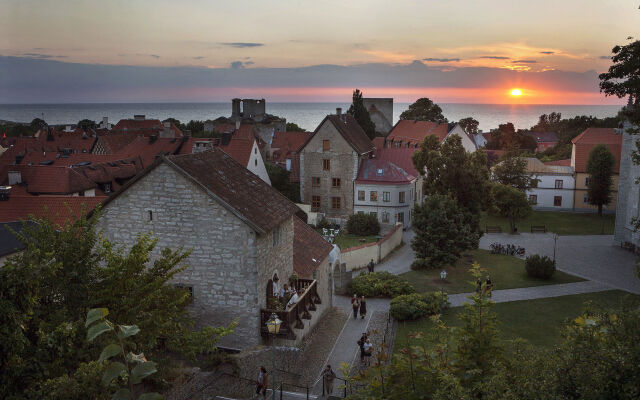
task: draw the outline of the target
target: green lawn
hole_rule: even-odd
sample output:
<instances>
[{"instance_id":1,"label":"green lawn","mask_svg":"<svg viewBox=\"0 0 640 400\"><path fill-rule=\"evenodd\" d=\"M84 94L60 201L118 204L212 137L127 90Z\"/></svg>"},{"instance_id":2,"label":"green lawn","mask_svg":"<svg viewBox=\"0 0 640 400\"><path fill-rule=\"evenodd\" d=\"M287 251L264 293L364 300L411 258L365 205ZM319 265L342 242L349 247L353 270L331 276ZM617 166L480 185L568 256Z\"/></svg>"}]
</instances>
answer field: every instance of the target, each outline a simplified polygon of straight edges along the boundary
<instances>
[{"instance_id":1,"label":"green lawn","mask_svg":"<svg viewBox=\"0 0 640 400\"><path fill-rule=\"evenodd\" d=\"M341 233L334 239L334 243L338 245L342 251L343 250L351 247L355 247L364 244L378 241L378 236L359 236L346 233ZM361 241L362 238L365 241Z\"/></svg>"},{"instance_id":2,"label":"green lawn","mask_svg":"<svg viewBox=\"0 0 640 400\"><path fill-rule=\"evenodd\" d=\"M475 285L469 284L469 281L476 281L469 272L472 260L477 261L487 272L490 276L495 290L527 287L575 282L584 280L557 270L549 281L529 277L524 268L524 260L511 256L492 254L486 250L475 250L469 252L471 257L464 256L459 259L455 267L446 267L447 278L444 284L440 278L441 269L433 270L426 270L410 271L401 275L409 281L419 293L441 290L451 294L458 293L471 292L475 290Z\"/></svg>"},{"instance_id":3,"label":"green lawn","mask_svg":"<svg viewBox=\"0 0 640 400\"><path fill-rule=\"evenodd\" d=\"M640 296L616 290L601 292L533 300L502 303L496 303L493 309L498 315L500 336L507 340L522 338L535 346L551 348L560 338L560 333L564 322L580 315L584 307L584 303L589 301L604 307L617 307L627 301L640 305ZM419 331L426 332L431 328L432 324L428 318L410 322L399 322L398 330L395 341L394 352L406 346L407 342L407 337L410 333ZM445 311L441 319L449 326L457 326L460 322L456 315L464 309L457 307Z\"/></svg>"},{"instance_id":4,"label":"green lawn","mask_svg":"<svg viewBox=\"0 0 640 400\"><path fill-rule=\"evenodd\" d=\"M516 226L519 232L530 232L532 225L546 225L548 231L554 232L560 235L599 234L603 233L609 235L613 233L615 222L615 215L611 214L604 215L600 217L595 213L577 213L546 211L533 211L529 218L516 222ZM491 216L483 213L480 224L482 230L486 229L486 225L493 226L500 226L504 232L509 232L509 224L506 218Z\"/></svg>"}]
</instances>

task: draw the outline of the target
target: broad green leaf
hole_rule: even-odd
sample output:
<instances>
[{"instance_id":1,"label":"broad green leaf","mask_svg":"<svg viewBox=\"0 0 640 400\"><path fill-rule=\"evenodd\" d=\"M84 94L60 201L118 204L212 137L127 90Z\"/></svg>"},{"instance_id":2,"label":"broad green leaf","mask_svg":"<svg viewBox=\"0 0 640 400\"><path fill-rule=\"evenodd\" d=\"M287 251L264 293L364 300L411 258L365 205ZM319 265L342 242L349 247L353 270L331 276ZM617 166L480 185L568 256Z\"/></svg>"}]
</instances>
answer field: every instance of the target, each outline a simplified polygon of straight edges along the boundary
<instances>
[{"instance_id":1,"label":"broad green leaf","mask_svg":"<svg viewBox=\"0 0 640 400\"><path fill-rule=\"evenodd\" d=\"M125 365L119 362L112 362L106 369L103 375L102 379L102 383L107 386L116 378L126 371Z\"/></svg>"},{"instance_id":2,"label":"broad green leaf","mask_svg":"<svg viewBox=\"0 0 640 400\"><path fill-rule=\"evenodd\" d=\"M102 321L90 327L87 332L87 337L89 341L94 341L92 340L103 333L108 331L113 330L113 328L110 324L105 321Z\"/></svg>"},{"instance_id":3,"label":"broad green leaf","mask_svg":"<svg viewBox=\"0 0 640 400\"><path fill-rule=\"evenodd\" d=\"M138 364L134 367L131 373L131 381L133 384L137 384L141 382L144 378L153 374L157 371L155 362L150 361Z\"/></svg>"},{"instance_id":4,"label":"broad green leaf","mask_svg":"<svg viewBox=\"0 0 640 400\"><path fill-rule=\"evenodd\" d=\"M104 308L95 308L90 310L87 314L87 318L85 323L85 327L87 327L96 321L105 317L108 315L108 309Z\"/></svg>"},{"instance_id":5,"label":"broad green leaf","mask_svg":"<svg viewBox=\"0 0 640 400\"><path fill-rule=\"evenodd\" d=\"M120 330L118 333L118 338L120 339L124 339L131 336L136 335L140 330L137 325L120 325Z\"/></svg>"},{"instance_id":6,"label":"broad green leaf","mask_svg":"<svg viewBox=\"0 0 640 400\"><path fill-rule=\"evenodd\" d=\"M120 353L122 349L119 345L115 344L110 344L104 348L100 355L98 362L101 362L110 358Z\"/></svg>"},{"instance_id":7,"label":"broad green leaf","mask_svg":"<svg viewBox=\"0 0 640 400\"><path fill-rule=\"evenodd\" d=\"M150 392L152 393L147 393L143 394L138 397L138 400L162 400L163 398L163 396L158 393L154 392Z\"/></svg>"},{"instance_id":8,"label":"broad green leaf","mask_svg":"<svg viewBox=\"0 0 640 400\"><path fill-rule=\"evenodd\" d=\"M131 394L129 390L125 388L121 388L113 394L111 400L131 400Z\"/></svg>"}]
</instances>

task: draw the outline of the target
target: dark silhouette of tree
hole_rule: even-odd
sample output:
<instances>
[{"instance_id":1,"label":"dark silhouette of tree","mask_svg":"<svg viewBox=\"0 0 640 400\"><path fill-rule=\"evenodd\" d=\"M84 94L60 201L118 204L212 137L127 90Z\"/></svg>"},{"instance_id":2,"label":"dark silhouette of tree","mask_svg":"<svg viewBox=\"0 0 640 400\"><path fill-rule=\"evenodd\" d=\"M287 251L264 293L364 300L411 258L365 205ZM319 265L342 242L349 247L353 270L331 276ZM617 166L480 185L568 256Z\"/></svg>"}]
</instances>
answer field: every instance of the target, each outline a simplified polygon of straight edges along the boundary
<instances>
[{"instance_id":1,"label":"dark silhouette of tree","mask_svg":"<svg viewBox=\"0 0 640 400\"><path fill-rule=\"evenodd\" d=\"M467 117L462 119L458 122L463 129L467 134L474 135L478 133L478 129L479 123L478 121L471 117Z\"/></svg>"},{"instance_id":2,"label":"dark silhouette of tree","mask_svg":"<svg viewBox=\"0 0 640 400\"><path fill-rule=\"evenodd\" d=\"M301 127L295 123L291 122L287 122L286 125L286 131L289 132L305 132L305 130Z\"/></svg>"},{"instance_id":3,"label":"dark silhouette of tree","mask_svg":"<svg viewBox=\"0 0 640 400\"><path fill-rule=\"evenodd\" d=\"M611 200L613 180L612 177L615 163L615 159L613 155L605 145L599 144L591 150L587 163L586 170L590 177L587 187L588 189L587 195L590 203L598 207L598 213L601 217L603 205L607 205Z\"/></svg>"},{"instance_id":4,"label":"dark silhouette of tree","mask_svg":"<svg viewBox=\"0 0 640 400\"><path fill-rule=\"evenodd\" d=\"M375 125L371 119L368 111L364 105L362 92L358 89L355 89L353 93L352 103L348 111L348 113L352 115L370 139L376 138Z\"/></svg>"},{"instance_id":5,"label":"dark silhouette of tree","mask_svg":"<svg viewBox=\"0 0 640 400\"><path fill-rule=\"evenodd\" d=\"M609 67L608 71L599 75L600 81L600 91L605 93L606 96L615 96L622 98L629 96L629 106L624 109L623 113L633 124L640 125L640 40L636 40L624 46L617 45L612 50L613 56L611 57L613 64Z\"/></svg>"},{"instance_id":6,"label":"dark silhouette of tree","mask_svg":"<svg viewBox=\"0 0 640 400\"><path fill-rule=\"evenodd\" d=\"M421 98L409 106L410 107L400 115L400 119L407 120L429 121L441 123L446 123L448 122L442 113L442 109L429 98Z\"/></svg>"}]
</instances>

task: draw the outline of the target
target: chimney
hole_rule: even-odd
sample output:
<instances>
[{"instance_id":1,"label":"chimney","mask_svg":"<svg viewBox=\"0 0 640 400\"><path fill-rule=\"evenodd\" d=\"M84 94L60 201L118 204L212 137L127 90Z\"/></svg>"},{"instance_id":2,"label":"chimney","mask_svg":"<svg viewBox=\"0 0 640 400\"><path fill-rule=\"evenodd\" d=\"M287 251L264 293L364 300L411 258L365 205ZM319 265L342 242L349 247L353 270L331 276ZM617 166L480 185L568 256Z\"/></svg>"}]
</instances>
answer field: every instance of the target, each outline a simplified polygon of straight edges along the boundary
<instances>
[{"instance_id":1,"label":"chimney","mask_svg":"<svg viewBox=\"0 0 640 400\"><path fill-rule=\"evenodd\" d=\"M19 171L9 171L8 174L8 184L10 185L21 184L22 182L21 176L21 172Z\"/></svg>"},{"instance_id":2,"label":"chimney","mask_svg":"<svg viewBox=\"0 0 640 400\"><path fill-rule=\"evenodd\" d=\"M336 114L337 116L341 116L342 112L342 108L338 107L337 109L336 107Z\"/></svg>"},{"instance_id":3,"label":"chimney","mask_svg":"<svg viewBox=\"0 0 640 400\"><path fill-rule=\"evenodd\" d=\"M10 196L11 188L11 186L0 186L0 201L8 201Z\"/></svg>"},{"instance_id":4,"label":"chimney","mask_svg":"<svg viewBox=\"0 0 640 400\"><path fill-rule=\"evenodd\" d=\"M158 135L150 135L149 138L149 144L152 144L157 141L158 137Z\"/></svg>"},{"instance_id":5,"label":"chimney","mask_svg":"<svg viewBox=\"0 0 640 400\"><path fill-rule=\"evenodd\" d=\"M228 132L227 133L223 133L222 136L221 145L225 146L229 144L232 136L232 134Z\"/></svg>"},{"instance_id":6,"label":"chimney","mask_svg":"<svg viewBox=\"0 0 640 400\"><path fill-rule=\"evenodd\" d=\"M144 120L146 119L145 115L137 114L139 115L134 115L134 120Z\"/></svg>"},{"instance_id":7,"label":"chimney","mask_svg":"<svg viewBox=\"0 0 640 400\"><path fill-rule=\"evenodd\" d=\"M235 129L238 130L239 130L241 125L241 121L240 120L236 120L235 123Z\"/></svg>"}]
</instances>

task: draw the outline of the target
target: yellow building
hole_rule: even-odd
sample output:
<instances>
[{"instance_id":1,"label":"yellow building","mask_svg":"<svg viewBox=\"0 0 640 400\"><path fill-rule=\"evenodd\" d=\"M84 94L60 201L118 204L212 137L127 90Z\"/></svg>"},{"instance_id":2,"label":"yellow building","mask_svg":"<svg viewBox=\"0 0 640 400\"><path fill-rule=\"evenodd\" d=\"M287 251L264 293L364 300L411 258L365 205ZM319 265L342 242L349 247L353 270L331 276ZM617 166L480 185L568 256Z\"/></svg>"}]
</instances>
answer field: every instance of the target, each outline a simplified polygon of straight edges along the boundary
<instances>
[{"instance_id":1,"label":"yellow building","mask_svg":"<svg viewBox=\"0 0 640 400\"><path fill-rule=\"evenodd\" d=\"M588 128L578 136L571 141L573 145L572 150L571 165L574 169L575 173L574 209L578 211L597 211L597 206L590 204L587 194L588 192L587 188L589 176L586 171L586 167L590 152L597 144L605 144L617 160L614 167L614 171L612 187L612 198L610 203L602 208L607 212L615 212L617 201L617 194L622 140L622 136L616 133L614 128Z\"/></svg>"}]
</instances>

